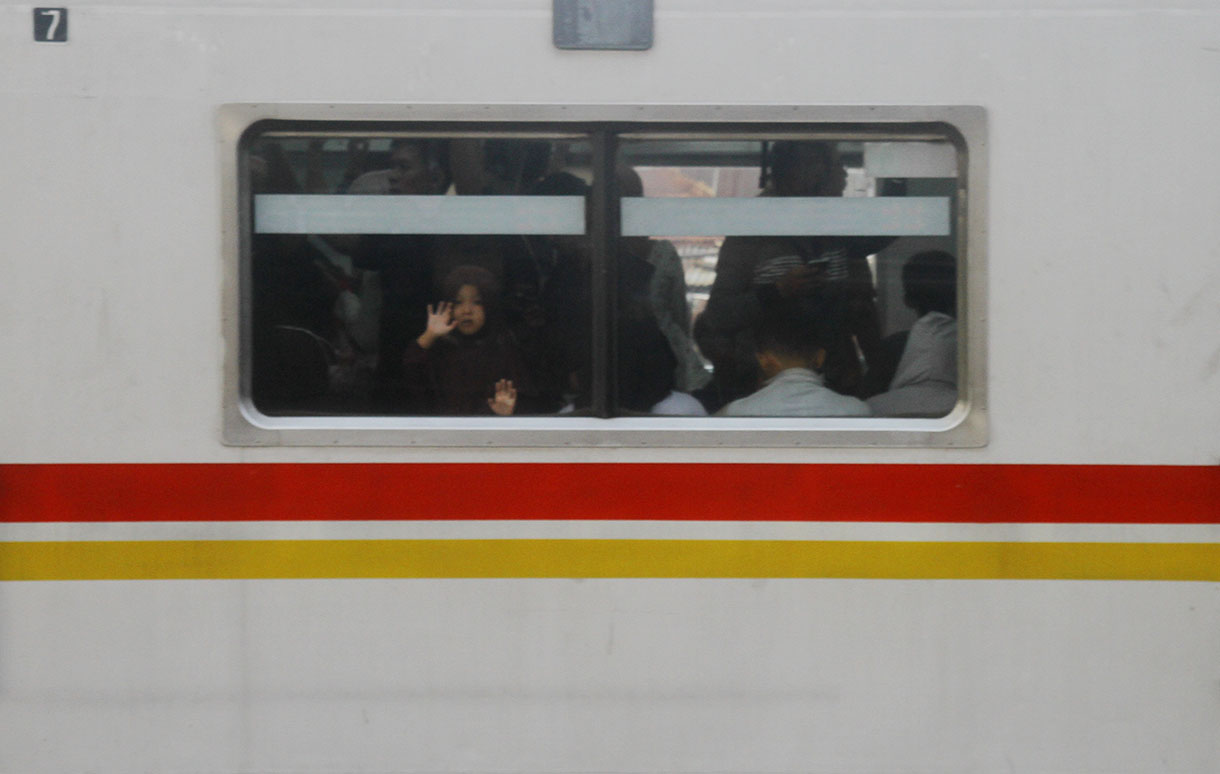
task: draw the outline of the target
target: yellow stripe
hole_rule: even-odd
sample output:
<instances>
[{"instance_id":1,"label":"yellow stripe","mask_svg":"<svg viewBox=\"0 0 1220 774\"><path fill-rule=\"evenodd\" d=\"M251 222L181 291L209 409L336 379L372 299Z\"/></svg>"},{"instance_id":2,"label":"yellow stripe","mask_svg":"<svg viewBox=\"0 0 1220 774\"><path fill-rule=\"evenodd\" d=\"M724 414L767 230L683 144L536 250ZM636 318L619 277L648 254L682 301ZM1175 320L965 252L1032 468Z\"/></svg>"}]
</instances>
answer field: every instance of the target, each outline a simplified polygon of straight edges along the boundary
<instances>
[{"instance_id":1,"label":"yellow stripe","mask_svg":"<svg viewBox=\"0 0 1220 774\"><path fill-rule=\"evenodd\" d=\"M1035 579L1220 581L1220 543L1056 543L734 540L260 540L0 542L0 580L238 579L285 578L848 578L903 579Z\"/></svg>"}]
</instances>

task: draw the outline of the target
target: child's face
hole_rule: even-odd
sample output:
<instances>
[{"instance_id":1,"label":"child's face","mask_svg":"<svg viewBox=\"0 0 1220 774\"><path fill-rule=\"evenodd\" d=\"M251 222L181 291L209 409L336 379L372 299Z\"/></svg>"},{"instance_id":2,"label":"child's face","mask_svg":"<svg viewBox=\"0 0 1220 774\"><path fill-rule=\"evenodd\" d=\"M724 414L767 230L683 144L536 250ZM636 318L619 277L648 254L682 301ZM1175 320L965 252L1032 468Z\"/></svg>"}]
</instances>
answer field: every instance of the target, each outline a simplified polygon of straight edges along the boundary
<instances>
[{"instance_id":1,"label":"child's face","mask_svg":"<svg viewBox=\"0 0 1220 774\"><path fill-rule=\"evenodd\" d=\"M472 335L478 332L485 324L485 311L478 289L473 285L466 284L460 287L454 300L453 318L458 331L465 335Z\"/></svg>"}]
</instances>

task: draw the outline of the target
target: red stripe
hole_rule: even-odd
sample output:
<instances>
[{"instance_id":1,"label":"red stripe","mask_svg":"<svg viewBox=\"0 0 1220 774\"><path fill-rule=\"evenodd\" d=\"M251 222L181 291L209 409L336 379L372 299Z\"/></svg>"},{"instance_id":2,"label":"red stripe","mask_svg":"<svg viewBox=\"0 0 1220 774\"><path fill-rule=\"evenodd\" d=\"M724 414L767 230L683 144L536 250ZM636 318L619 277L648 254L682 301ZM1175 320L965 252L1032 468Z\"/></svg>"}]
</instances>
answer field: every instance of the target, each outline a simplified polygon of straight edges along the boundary
<instances>
[{"instance_id":1,"label":"red stripe","mask_svg":"<svg viewBox=\"0 0 1220 774\"><path fill-rule=\"evenodd\" d=\"M551 464L42 464L0 466L0 522L497 519L556 519L1125 523L1220 523L1220 467L1162 466Z\"/></svg>"}]
</instances>

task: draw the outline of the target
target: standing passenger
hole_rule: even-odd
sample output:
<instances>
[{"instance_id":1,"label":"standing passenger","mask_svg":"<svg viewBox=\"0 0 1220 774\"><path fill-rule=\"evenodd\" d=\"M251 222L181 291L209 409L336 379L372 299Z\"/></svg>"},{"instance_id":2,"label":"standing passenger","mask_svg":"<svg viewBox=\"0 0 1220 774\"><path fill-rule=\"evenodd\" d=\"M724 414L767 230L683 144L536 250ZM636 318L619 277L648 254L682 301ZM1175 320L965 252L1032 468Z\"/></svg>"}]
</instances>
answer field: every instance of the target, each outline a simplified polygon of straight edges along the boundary
<instances>
[{"instance_id":1,"label":"standing passenger","mask_svg":"<svg viewBox=\"0 0 1220 774\"><path fill-rule=\"evenodd\" d=\"M370 234L361 237L354 261L356 268L378 272L381 286L382 307L378 339L378 361L374 391L378 413L410 412L418 408L403 404L402 358L412 335L425 325L427 306L432 297L432 264L436 238L426 234ZM447 185L447 178L436 144L425 139L407 138L393 141L391 155L391 167L384 175L388 193L399 195L434 195L442 193Z\"/></svg>"},{"instance_id":2,"label":"standing passenger","mask_svg":"<svg viewBox=\"0 0 1220 774\"><path fill-rule=\"evenodd\" d=\"M622 237L624 251L642 257L652 268L648 289L651 308L661 332L665 337L676 360L673 389L682 393L690 393L707 385L711 378L696 350L691 333L691 313L683 264L673 244L667 240L642 237ZM628 166L618 169L619 192L621 197L642 197L644 193L642 180L636 171Z\"/></svg>"},{"instance_id":3,"label":"standing passenger","mask_svg":"<svg viewBox=\"0 0 1220 774\"><path fill-rule=\"evenodd\" d=\"M699 346L715 367L714 377L720 401L732 400L753 390L759 375L748 333L768 307L784 302L800 304L817 303L824 318L818 321L824 328L827 354L826 383L843 392L856 393L861 378L860 350L867 357L879 341L871 274L865 258L888 243L888 239L796 235L756 237L729 236L724 240L717 262L715 278L705 312L696 327ZM822 142L784 142L775 143L768 158L771 181L761 196L788 197L839 197L843 192L847 175L834 144Z\"/></svg>"}]
</instances>

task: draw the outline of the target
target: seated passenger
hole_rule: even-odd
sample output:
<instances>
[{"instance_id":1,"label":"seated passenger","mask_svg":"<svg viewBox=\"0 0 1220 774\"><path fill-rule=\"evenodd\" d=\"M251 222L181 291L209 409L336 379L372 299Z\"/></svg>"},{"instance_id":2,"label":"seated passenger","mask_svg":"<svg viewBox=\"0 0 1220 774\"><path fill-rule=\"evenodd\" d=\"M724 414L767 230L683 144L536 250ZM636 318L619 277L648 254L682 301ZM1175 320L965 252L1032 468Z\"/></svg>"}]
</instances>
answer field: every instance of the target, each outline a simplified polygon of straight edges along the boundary
<instances>
[{"instance_id":1,"label":"seated passenger","mask_svg":"<svg viewBox=\"0 0 1220 774\"><path fill-rule=\"evenodd\" d=\"M428 304L426 329L407 348L404 359L408 387L416 399L415 404L429 407L432 413L451 415L495 414L505 416L515 413L519 399L526 410L535 410L537 391L514 341L503 326L498 313L499 288L492 274L481 267L463 266L452 271L444 283L446 300L434 307Z\"/></svg>"},{"instance_id":2,"label":"seated passenger","mask_svg":"<svg viewBox=\"0 0 1220 774\"><path fill-rule=\"evenodd\" d=\"M920 315L909 334L889 390L866 400L869 406L877 416L940 417L949 413L957 401L956 263L953 255L940 251L929 251L912 256L903 269L904 301Z\"/></svg>"},{"instance_id":3,"label":"seated passenger","mask_svg":"<svg viewBox=\"0 0 1220 774\"><path fill-rule=\"evenodd\" d=\"M653 415L664 416L707 416L707 410L696 397L690 394L673 390L667 396L650 408L649 413Z\"/></svg>"},{"instance_id":4,"label":"seated passenger","mask_svg":"<svg viewBox=\"0 0 1220 774\"><path fill-rule=\"evenodd\" d=\"M837 393L826 387L820 369L825 365L826 353L815 317L811 317L791 304L766 313L755 330L755 359L764 380L763 386L754 393L731 402L718 412L717 416L817 417L866 416L870 413L867 405L859 399Z\"/></svg>"}]
</instances>

